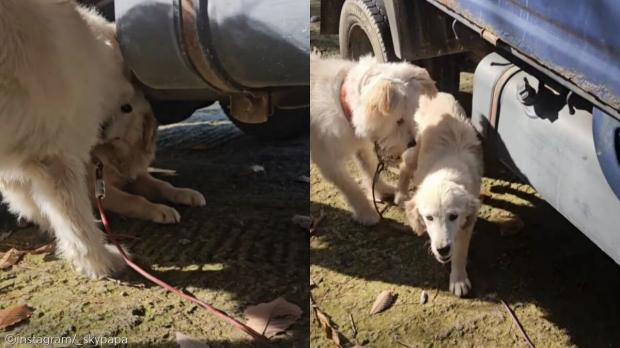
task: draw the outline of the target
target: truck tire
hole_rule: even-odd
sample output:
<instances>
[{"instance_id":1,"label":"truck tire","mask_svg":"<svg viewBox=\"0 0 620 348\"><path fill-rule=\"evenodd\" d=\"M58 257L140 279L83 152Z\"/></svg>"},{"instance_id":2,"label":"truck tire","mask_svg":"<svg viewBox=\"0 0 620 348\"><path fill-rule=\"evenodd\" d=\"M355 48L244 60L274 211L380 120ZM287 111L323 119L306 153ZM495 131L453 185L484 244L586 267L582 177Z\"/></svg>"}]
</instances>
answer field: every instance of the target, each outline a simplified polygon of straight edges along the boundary
<instances>
[{"instance_id":1,"label":"truck tire","mask_svg":"<svg viewBox=\"0 0 620 348\"><path fill-rule=\"evenodd\" d=\"M340 16L339 37L340 52L342 57L349 59L356 60L362 56L371 53L381 62L387 62L396 60L394 51L387 18L382 0L346 0L343 5Z\"/></svg>"},{"instance_id":2,"label":"truck tire","mask_svg":"<svg viewBox=\"0 0 620 348\"><path fill-rule=\"evenodd\" d=\"M307 134L309 130L309 107L305 107L290 109L281 109L277 108L272 115L268 118L267 122L255 124L241 122L232 116L229 105L220 101L221 108L232 123L240 129L244 134L265 140L284 140Z\"/></svg>"}]
</instances>

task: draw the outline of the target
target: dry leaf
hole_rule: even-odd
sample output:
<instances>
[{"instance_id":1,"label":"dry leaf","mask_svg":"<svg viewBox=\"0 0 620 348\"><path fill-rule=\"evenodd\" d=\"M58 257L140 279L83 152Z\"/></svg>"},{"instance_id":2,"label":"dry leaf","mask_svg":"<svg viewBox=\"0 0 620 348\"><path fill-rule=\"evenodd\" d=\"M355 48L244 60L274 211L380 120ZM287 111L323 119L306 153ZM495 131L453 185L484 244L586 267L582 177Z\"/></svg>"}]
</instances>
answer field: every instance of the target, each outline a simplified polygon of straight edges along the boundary
<instances>
[{"instance_id":1,"label":"dry leaf","mask_svg":"<svg viewBox=\"0 0 620 348\"><path fill-rule=\"evenodd\" d=\"M310 183L310 179L309 177L305 175L302 175L296 178L297 183L298 182L304 183L308 183L309 184Z\"/></svg>"},{"instance_id":2,"label":"dry leaf","mask_svg":"<svg viewBox=\"0 0 620 348\"><path fill-rule=\"evenodd\" d=\"M246 325L258 332L269 338L283 332L301 317L302 311L300 307L287 301L280 297L273 301L248 307L243 313L247 319Z\"/></svg>"},{"instance_id":3,"label":"dry leaf","mask_svg":"<svg viewBox=\"0 0 620 348\"><path fill-rule=\"evenodd\" d=\"M313 220L310 216L300 215L297 214L292 217L291 221L295 224L304 229L308 230L311 228Z\"/></svg>"},{"instance_id":4,"label":"dry leaf","mask_svg":"<svg viewBox=\"0 0 620 348\"><path fill-rule=\"evenodd\" d=\"M176 332L176 341L179 346L179 348L210 348L210 346L209 345L196 340L193 338L180 332Z\"/></svg>"},{"instance_id":5,"label":"dry leaf","mask_svg":"<svg viewBox=\"0 0 620 348\"><path fill-rule=\"evenodd\" d=\"M522 219L517 215L511 212L507 211L503 211L502 213L497 215L497 222L499 226L500 234L503 237L507 237L515 235L521 231L524 227L524 223Z\"/></svg>"},{"instance_id":6,"label":"dry leaf","mask_svg":"<svg viewBox=\"0 0 620 348\"><path fill-rule=\"evenodd\" d=\"M424 290L423 290L420 295L420 304L426 304L428 301L428 293Z\"/></svg>"},{"instance_id":7,"label":"dry leaf","mask_svg":"<svg viewBox=\"0 0 620 348\"><path fill-rule=\"evenodd\" d=\"M265 172L265 168L264 167L260 165L255 164L250 166L250 170L255 173L258 173Z\"/></svg>"},{"instance_id":8,"label":"dry leaf","mask_svg":"<svg viewBox=\"0 0 620 348\"><path fill-rule=\"evenodd\" d=\"M32 315L32 311L26 306L28 305L17 305L0 311L0 329L3 330L20 322L28 318Z\"/></svg>"},{"instance_id":9,"label":"dry leaf","mask_svg":"<svg viewBox=\"0 0 620 348\"><path fill-rule=\"evenodd\" d=\"M24 254L24 252L16 249L15 248L11 248L11 249L4 253L2 257L1 259L0 257L0 269L5 269L14 265L18 262Z\"/></svg>"},{"instance_id":10,"label":"dry leaf","mask_svg":"<svg viewBox=\"0 0 620 348\"><path fill-rule=\"evenodd\" d=\"M55 243L49 243L38 248L27 252L27 253L32 254L49 254L54 252L55 250Z\"/></svg>"},{"instance_id":11,"label":"dry leaf","mask_svg":"<svg viewBox=\"0 0 620 348\"><path fill-rule=\"evenodd\" d=\"M314 309L316 316L328 339L331 339L338 347L342 347L339 331L333 326L331 320L319 309L315 305Z\"/></svg>"},{"instance_id":12,"label":"dry leaf","mask_svg":"<svg viewBox=\"0 0 620 348\"><path fill-rule=\"evenodd\" d=\"M376 314L381 312L387 309L392 305L395 298L395 297L390 291L386 290L385 290L378 295L370 311L370 314Z\"/></svg>"}]
</instances>

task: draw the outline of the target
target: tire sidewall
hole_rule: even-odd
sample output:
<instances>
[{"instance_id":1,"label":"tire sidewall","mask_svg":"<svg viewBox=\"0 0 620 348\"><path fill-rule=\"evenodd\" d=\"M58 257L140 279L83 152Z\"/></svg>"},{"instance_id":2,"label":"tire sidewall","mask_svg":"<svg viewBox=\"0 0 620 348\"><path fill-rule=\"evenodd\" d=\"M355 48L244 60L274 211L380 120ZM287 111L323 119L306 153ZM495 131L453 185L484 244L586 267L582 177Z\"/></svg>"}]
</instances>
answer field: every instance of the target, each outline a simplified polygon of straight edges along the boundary
<instances>
[{"instance_id":1,"label":"tire sidewall","mask_svg":"<svg viewBox=\"0 0 620 348\"><path fill-rule=\"evenodd\" d=\"M373 54L379 62L384 62L392 61L395 59L391 42L386 31L390 29L384 25L388 23L377 23L368 9L366 3L370 2L373 5L379 8L373 0L346 0L341 11L339 33L340 54L344 58L351 59L355 59L355 52L351 52L350 41L351 43L351 32L356 27L361 28L364 32L372 47Z\"/></svg>"}]
</instances>

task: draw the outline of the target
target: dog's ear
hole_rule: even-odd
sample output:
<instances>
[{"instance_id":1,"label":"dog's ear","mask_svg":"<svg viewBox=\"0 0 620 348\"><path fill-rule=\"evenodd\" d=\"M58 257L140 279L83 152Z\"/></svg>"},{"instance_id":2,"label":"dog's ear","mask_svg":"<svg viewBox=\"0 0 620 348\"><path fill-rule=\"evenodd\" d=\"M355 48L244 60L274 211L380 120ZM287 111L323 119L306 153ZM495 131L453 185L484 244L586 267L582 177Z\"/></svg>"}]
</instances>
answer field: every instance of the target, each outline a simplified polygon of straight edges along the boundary
<instances>
[{"instance_id":1,"label":"dog's ear","mask_svg":"<svg viewBox=\"0 0 620 348\"><path fill-rule=\"evenodd\" d=\"M426 231L426 227L420 215L415 202L415 197L405 202L405 210L408 221L413 230L418 236L422 236Z\"/></svg>"},{"instance_id":2,"label":"dog's ear","mask_svg":"<svg viewBox=\"0 0 620 348\"><path fill-rule=\"evenodd\" d=\"M378 79L368 90L363 98L365 99L366 109L367 114L376 114L389 115L397 108L400 101L400 90L396 83L392 81L384 79Z\"/></svg>"},{"instance_id":3,"label":"dog's ear","mask_svg":"<svg viewBox=\"0 0 620 348\"><path fill-rule=\"evenodd\" d=\"M473 195L469 195L468 200L466 211L467 215L465 223L462 229L468 229L472 228L476 221L478 216L478 213L481 203L479 199Z\"/></svg>"}]
</instances>

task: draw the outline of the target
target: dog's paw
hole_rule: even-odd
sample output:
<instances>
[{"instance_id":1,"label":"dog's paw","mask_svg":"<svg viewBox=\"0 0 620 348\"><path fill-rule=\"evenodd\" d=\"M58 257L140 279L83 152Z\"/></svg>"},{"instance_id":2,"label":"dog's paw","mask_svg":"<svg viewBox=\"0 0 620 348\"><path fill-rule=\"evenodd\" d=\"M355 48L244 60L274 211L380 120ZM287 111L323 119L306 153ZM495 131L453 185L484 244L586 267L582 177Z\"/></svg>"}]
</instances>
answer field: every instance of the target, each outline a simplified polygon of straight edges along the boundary
<instances>
[{"instance_id":1,"label":"dog's paw","mask_svg":"<svg viewBox=\"0 0 620 348\"><path fill-rule=\"evenodd\" d=\"M156 223L163 224L175 224L181 222L181 217L178 211L171 207L164 205L160 204L156 204L154 208L150 210L150 220Z\"/></svg>"},{"instance_id":2,"label":"dog's paw","mask_svg":"<svg viewBox=\"0 0 620 348\"><path fill-rule=\"evenodd\" d=\"M177 189L177 190L172 198L172 202L179 204L191 206L202 206L206 205L206 200L204 196L200 192L190 189Z\"/></svg>"},{"instance_id":3,"label":"dog's paw","mask_svg":"<svg viewBox=\"0 0 620 348\"><path fill-rule=\"evenodd\" d=\"M120 253L116 247L112 245L106 245L103 247L97 247L93 248L82 255L73 255L70 260L78 272L92 279L99 279L116 274L123 270L126 265Z\"/></svg>"},{"instance_id":4,"label":"dog's paw","mask_svg":"<svg viewBox=\"0 0 620 348\"><path fill-rule=\"evenodd\" d=\"M380 215L373 209L371 210L367 210L363 212L354 212L353 215L354 219L358 222L363 225L368 226L376 225L380 220Z\"/></svg>"},{"instance_id":5,"label":"dog's paw","mask_svg":"<svg viewBox=\"0 0 620 348\"><path fill-rule=\"evenodd\" d=\"M404 204L409 198L408 194L407 194L399 191L395 193L394 199L394 203L398 206L404 207L403 206Z\"/></svg>"},{"instance_id":6,"label":"dog's paw","mask_svg":"<svg viewBox=\"0 0 620 348\"><path fill-rule=\"evenodd\" d=\"M471 288L471 283L466 273L460 274L450 273L450 283L449 288L452 293L459 297L466 296Z\"/></svg>"}]
</instances>

